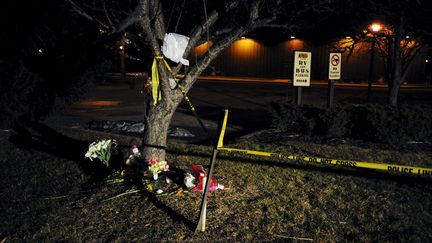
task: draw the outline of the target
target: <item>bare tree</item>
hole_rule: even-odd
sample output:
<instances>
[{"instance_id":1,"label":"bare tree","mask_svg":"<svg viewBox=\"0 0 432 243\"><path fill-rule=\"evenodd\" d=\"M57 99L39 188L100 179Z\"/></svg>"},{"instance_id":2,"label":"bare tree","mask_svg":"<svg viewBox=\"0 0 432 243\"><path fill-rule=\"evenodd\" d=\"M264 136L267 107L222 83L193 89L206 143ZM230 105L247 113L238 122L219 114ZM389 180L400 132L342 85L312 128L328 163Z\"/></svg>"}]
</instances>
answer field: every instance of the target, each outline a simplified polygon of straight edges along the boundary
<instances>
[{"instance_id":1,"label":"bare tree","mask_svg":"<svg viewBox=\"0 0 432 243\"><path fill-rule=\"evenodd\" d=\"M409 69L413 61L427 44L426 38L430 37L431 31L429 24L431 20L432 9L428 8L427 1L421 0L416 1L404 0L389 0L387 1L367 1L367 6L363 9L370 11L370 19L377 19L380 23L380 29L373 31L369 25L362 31L354 35L352 39L347 39L333 46L340 51L352 53L357 45L361 45L365 43L371 43L373 50L376 46L381 56L385 71L385 78L388 84L388 105L397 106L398 94L402 83L406 81L406 77Z\"/></svg>"},{"instance_id":2,"label":"bare tree","mask_svg":"<svg viewBox=\"0 0 432 243\"><path fill-rule=\"evenodd\" d=\"M77 14L99 25L109 33L113 34L125 31L129 28L136 28L145 36L145 41L151 49L155 58L161 56L161 41L169 28L191 37L183 56L186 59L196 46L210 39L212 44L204 55L191 66L181 82L186 92L190 90L198 77L221 52L236 40L249 33L259 28L281 28L292 30L300 26L300 19L305 16L310 19L316 17L312 13L316 14L331 11L331 0L314 0L310 1L292 0L287 1L275 0L258 0L248 1L244 0L214 1L173 1L149 0L140 0L128 2L95 0L90 4L86 1L72 0L66 0ZM145 120L146 128L143 140L144 144L153 146L143 146L143 151L147 160L155 156L164 160L168 126L177 107L184 97L179 89L171 89L168 83L169 73L163 63L159 62L158 66L161 83L161 102L151 106ZM175 64L172 74L176 75L182 69L182 64ZM172 4L167 10L163 8Z\"/></svg>"}]
</instances>

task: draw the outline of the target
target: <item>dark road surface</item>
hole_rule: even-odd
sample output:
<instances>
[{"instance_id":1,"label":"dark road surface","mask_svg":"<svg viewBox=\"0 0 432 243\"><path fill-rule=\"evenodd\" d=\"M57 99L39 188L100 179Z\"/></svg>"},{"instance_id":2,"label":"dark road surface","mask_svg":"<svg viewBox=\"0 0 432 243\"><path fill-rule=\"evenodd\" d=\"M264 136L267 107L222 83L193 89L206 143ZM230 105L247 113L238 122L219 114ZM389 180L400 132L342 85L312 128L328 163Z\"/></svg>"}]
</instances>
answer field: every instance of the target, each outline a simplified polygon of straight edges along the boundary
<instances>
[{"instance_id":1,"label":"dark road surface","mask_svg":"<svg viewBox=\"0 0 432 243\"><path fill-rule=\"evenodd\" d=\"M257 130L269 124L270 120L267 111L267 107L270 102L287 101L295 102L295 89L287 83L242 82L224 81L219 80L213 81L200 81L196 82L188 95L204 122L211 130L215 129L219 111L223 108L228 108L230 112L228 124L230 129L243 134ZM74 127L85 127L85 123L94 120L120 120L143 121L143 97L138 88L131 89L128 85L114 83L94 86L88 93L83 100L75 103L67 109L50 117L48 122L53 124ZM367 85L342 85L335 86L335 104L344 102L351 103L365 103L367 92ZM418 87L403 87L400 92L399 103L413 103L432 104L432 88ZM303 104L326 105L327 99L327 87L325 83L313 84L309 87L303 88ZM173 117L172 125L189 129L197 133L201 132L197 122L186 104L182 103ZM372 94L372 102L386 103L386 95L387 89L383 87L373 87Z\"/></svg>"}]
</instances>

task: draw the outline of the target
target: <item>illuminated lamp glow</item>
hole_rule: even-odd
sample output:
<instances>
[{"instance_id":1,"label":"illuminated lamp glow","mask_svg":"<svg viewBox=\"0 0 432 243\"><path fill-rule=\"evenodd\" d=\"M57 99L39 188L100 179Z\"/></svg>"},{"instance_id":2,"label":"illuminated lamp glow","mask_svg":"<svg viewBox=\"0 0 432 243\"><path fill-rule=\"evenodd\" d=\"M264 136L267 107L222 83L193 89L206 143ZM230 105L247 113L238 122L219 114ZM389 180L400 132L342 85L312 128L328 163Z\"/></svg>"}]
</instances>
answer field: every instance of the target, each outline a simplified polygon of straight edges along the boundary
<instances>
[{"instance_id":1,"label":"illuminated lamp glow","mask_svg":"<svg viewBox=\"0 0 432 243\"><path fill-rule=\"evenodd\" d=\"M377 23L373 23L370 27L370 28L373 32L377 32L381 30L382 27L381 24Z\"/></svg>"},{"instance_id":2,"label":"illuminated lamp glow","mask_svg":"<svg viewBox=\"0 0 432 243\"><path fill-rule=\"evenodd\" d=\"M204 43L200 45L195 48L195 52L197 56L201 56L207 52L209 48L213 45L213 42L211 41L208 41L204 42Z\"/></svg>"},{"instance_id":3,"label":"illuminated lamp glow","mask_svg":"<svg viewBox=\"0 0 432 243\"><path fill-rule=\"evenodd\" d=\"M303 41L300 39L291 39L293 40L288 40L285 42L284 43L284 48L288 49L289 50L303 49L304 47L304 41Z\"/></svg>"},{"instance_id":4,"label":"illuminated lamp glow","mask_svg":"<svg viewBox=\"0 0 432 243\"><path fill-rule=\"evenodd\" d=\"M232 45L233 51L236 56L249 57L251 57L253 51L251 51L259 45L255 40L247 38L243 39L242 39L235 41Z\"/></svg>"}]
</instances>

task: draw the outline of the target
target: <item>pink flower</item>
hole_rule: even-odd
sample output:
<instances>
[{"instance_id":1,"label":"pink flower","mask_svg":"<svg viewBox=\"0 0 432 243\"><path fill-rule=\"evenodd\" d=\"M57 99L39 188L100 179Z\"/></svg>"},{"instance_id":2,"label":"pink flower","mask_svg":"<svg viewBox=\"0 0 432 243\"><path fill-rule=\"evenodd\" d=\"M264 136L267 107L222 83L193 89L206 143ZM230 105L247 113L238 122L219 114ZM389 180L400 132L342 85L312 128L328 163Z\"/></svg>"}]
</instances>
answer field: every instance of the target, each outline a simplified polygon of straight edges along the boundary
<instances>
[{"instance_id":1,"label":"pink flower","mask_svg":"<svg viewBox=\"0 0 432 243\"><path fill-rule=\"evenodd\" d=\"M139 150L137 146L136 145L132 145L132 149L131 150L132 154L136 154L139 153Z\"/></svg>"},{"instance_id":2,"label":"pink flower","mask_svg":"<svg viewBox=\"0 0 432 243\"><path fill-rule=\"evenodd\" d=\"M148 165L151 166L156 164L156 162L157 164L159 159L157 158L153 158L149 160L148 161Z\"/></svg>"},{"instance_id":3,"label":"pink flower","mask_svg":"<svg viewBox=\"0 0 432 243\"><path fill-rule=\"evenodd\" d=\"M168 171L169 169L169 165L167 163L164 167L164 171Z\"/></svg>"}]
</instances>

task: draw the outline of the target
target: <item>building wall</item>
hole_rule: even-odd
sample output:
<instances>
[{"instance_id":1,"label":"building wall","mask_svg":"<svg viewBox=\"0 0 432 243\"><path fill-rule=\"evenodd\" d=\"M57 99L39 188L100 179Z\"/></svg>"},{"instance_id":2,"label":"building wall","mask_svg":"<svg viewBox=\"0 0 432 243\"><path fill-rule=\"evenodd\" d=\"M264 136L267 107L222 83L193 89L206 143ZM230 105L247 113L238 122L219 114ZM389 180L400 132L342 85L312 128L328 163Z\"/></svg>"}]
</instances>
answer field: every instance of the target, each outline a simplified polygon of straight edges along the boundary
<instances>
[{"instance_id":1,"label":"building wall","mask_svg":"<svg viewBox=\"0 0 432 243\"><path fill-rule=\"evenodd\" d=\"M312 60L311 71L313 80L326 80L328 73L328 66L330 49L326 46L317 46L311 45L299 39L292 39L276 44L267 44L257 40L246 38L242 38L235 42L221 53L211 64L217 75L239 77L250 77L284 79L291 79L293 74L293 68L294 50L312 51ZM369 72L370 54L370 45L365 44L361 46L350 55L343 53L342 58L342 81L359 83L362 82L367 82ZM426 53L421 53L414 61L410 69L406 80L411 83L421 83L425 82L425 65ZM377 49L375 53L374 72L374 82L383 82L384 70L383 65ZM192 62L206 52L207 48L212 43L205 43L196 49L195 56L190 58Z\"/></svg>"}]
</instances>

